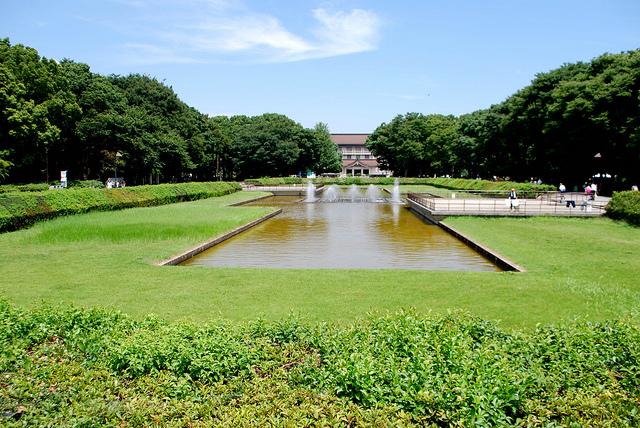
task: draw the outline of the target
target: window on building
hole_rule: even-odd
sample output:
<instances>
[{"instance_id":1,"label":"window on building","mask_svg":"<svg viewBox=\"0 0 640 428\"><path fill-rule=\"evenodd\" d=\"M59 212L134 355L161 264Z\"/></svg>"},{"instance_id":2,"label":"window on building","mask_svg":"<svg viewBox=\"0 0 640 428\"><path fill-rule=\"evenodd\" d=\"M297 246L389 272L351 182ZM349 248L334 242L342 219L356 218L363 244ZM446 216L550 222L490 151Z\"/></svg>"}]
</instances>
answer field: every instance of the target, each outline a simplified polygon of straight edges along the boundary
<instances>
[{"instance_id":1,"label":"window on building","mask_svg":"<svg viewBox=\"0 0 640 428\"><path fill-rule=\"evenodd\" d=\"M363 175L369 175L369 169L365 169L362 171Z\"/></svg>"},{"instance_id":2,"label":"window on building","mask_svg":"<svg viewBox=\"0 0 640 428\"><path fill-rule=\"evenodd\" d=\"M353 169L347 169L346 172L347 175L352 175L353 173Z\"/></svg>"}]
</instances>

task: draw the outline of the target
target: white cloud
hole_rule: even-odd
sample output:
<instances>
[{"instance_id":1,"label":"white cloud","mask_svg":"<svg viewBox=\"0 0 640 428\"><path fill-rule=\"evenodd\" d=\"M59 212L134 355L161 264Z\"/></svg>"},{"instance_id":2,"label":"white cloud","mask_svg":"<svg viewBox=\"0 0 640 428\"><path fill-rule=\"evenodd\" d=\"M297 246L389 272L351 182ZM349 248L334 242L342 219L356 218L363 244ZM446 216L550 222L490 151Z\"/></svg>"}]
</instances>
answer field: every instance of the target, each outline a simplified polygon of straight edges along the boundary
<instances>
[{"instance_id":1,"label":"white cloud","mask_svg":"<svg viewBox=\"0 0 640 428\"><path fill-rule=\"evenodd\" d=\"M306 52L313 48L306 41L287 31L281 26L278 20L270 16L260 15L255 15L236 18L225 18L215 19L194 26L181 28L182 32L168 32L165 37L193 50L207 53L224 52L238 52L265 49L269 49L291 55Z\"/></svg>"},{"instance_id":2,"label":"white cloud","mask_svg":"<svg viewBox=\"0 0 640 428\"><path fill-rule=\"evenodd\" d=\"M191 5L194 9L187 14L188 8L181 7L179 16L166 16L161 26L156 15L153 19L153 28L145 32L152 40L130 43L124 47L138 55L150 54L152 62L179 62L237 60L257 62L287 62L323 58L375 50L379 39L380 20L374 12L360 9L333 12L320 8L310 11L314 21L308 34L296 34L290 31L273 15L252 12L233 0L189 0L179 5ZM173 0L146 0L148 2L169 2ZM138 3L144 0L121 0Z\"/></svg>"},{"instance_id":3,"label":"white cloud","mask_svg":"<svg viewBox=\"0 0 640 428\"><path fill-rule=\"evenodd\" d=\"M328 56L347 54L372 50L376 48L379 36L380 19L372 12L360 9L355 9L348 13L342 12L337 12L332 14L323 9L316 9L313 11L314 17L320 22L321 27L314 32L320 42L319 46L319 50Z\"/></svg>"}]
</instances>

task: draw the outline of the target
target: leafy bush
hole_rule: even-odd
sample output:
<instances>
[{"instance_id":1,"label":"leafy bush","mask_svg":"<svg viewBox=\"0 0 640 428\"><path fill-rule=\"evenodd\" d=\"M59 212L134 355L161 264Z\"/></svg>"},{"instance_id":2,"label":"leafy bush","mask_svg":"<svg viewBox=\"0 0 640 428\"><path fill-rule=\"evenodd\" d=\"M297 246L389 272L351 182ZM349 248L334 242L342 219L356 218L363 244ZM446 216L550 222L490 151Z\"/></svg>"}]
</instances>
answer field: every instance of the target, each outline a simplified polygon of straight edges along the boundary
<instances>
[{"instance_id":1,"label":"leafy bush","mask_svg":"<svg viewBox=\"0 0 640 428\"><path fill-rule=\"evenodd\" d=\"M640 226L640 192L636 191L624 191L614 193L606 208L606 213L610 218L624 220L633 225Z\"/></svg>"},{"instance_id":2,"label":"leafy bush","mask_svg":"<svg viewBox=\"0 0 640 428\"><path fill-rule=\"evenodd\" d=\"M20 425L135 424L188 425L194 421L216 425L313 425L332 420L333 424L445 426L638 426L640 422L640 331L636 325L620 322L595 323L575 322L561 327L541 326L528 333L505 332L490 322L459 313L442 316L421 316L411 312L372 317L349 325L310 325L292 317L278 322L257 321L238 325L220 321L203 325L184 323L171 324L151 318L137 322L115 311L47 307L22 311L0 300L0 414L15 415L21 407Z\"/></svg>"},{"instance_id":3,"label":"leafy bush","mask_svg":"<svg viewBox=\"0 0 640 428\"><path fill-rule=\"evenodd\" d=\"M44 220L63 215L68 215L97 210L112 210L135 207L151 206L207 198L232 193L240 189L238 183L214 182L208 183L187 183L154 185L109 189L80 188L41 192L20 192L0 194L0 232L22 228L40 220Z\"/></svg>"}]
</instances>

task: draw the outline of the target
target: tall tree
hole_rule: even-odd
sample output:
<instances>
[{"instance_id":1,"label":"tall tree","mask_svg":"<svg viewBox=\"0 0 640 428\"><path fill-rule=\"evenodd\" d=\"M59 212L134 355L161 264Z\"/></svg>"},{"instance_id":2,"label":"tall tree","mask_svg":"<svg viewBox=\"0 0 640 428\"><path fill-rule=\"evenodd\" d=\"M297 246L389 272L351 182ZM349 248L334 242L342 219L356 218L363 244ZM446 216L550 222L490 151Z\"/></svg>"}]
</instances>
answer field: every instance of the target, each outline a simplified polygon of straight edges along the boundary
<instances>
[{"instance_id":1,"label":"tall tree","mask_svg":"<svg viewBox=\"0 0 640 428\"><path fill-rule=\"evenodd\" d=\"M318 156L314 161L312 169L318 174L327 173L336 173L341 171L342 167L341 155L339 152L338 146L332 141L328 125L322 122L318 122L314 128L315 140Z\"/></svg>"}]
</instances>

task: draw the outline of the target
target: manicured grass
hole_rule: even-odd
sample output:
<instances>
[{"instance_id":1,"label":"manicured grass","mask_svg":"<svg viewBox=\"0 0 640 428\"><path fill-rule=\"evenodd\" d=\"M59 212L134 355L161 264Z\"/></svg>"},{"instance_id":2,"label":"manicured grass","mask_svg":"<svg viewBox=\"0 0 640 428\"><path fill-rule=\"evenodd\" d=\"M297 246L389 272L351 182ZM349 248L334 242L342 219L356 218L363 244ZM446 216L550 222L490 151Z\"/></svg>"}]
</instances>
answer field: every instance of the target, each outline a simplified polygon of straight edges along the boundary
<instances>
[{"instance_id":1,"label":"manicured grass","mask_svg":"<svg viewBox=\"0 0 640 428\"><path fill-rule=\"evenodd\" d=\"M140 318L151 312L165 319L209 320L223 317L234 321L259 318L280 319L293 312L312 320L345 322L364 316L367 311L385 311L413 307L419 312L439 312L461 308L481 317L501 321L504 327L525 328L577 318L600 319L635 317L640 299L640 283L637 278L640 271L640 229L606 219L567 219L549 218L507 219L455 218L447 222L527 268L527 273L494 273L373 270L296 270L189 267L157 267L154 263L258 217L270 210L262 207L229 207L225 205L257 194L237 193L229 196L159 207L95 213L66 217L39 224L29 229L0 235L0 294L20 305L31 306L41 301L70 302L80 305L114 307Z\"/></svg>"}]
</instances>

